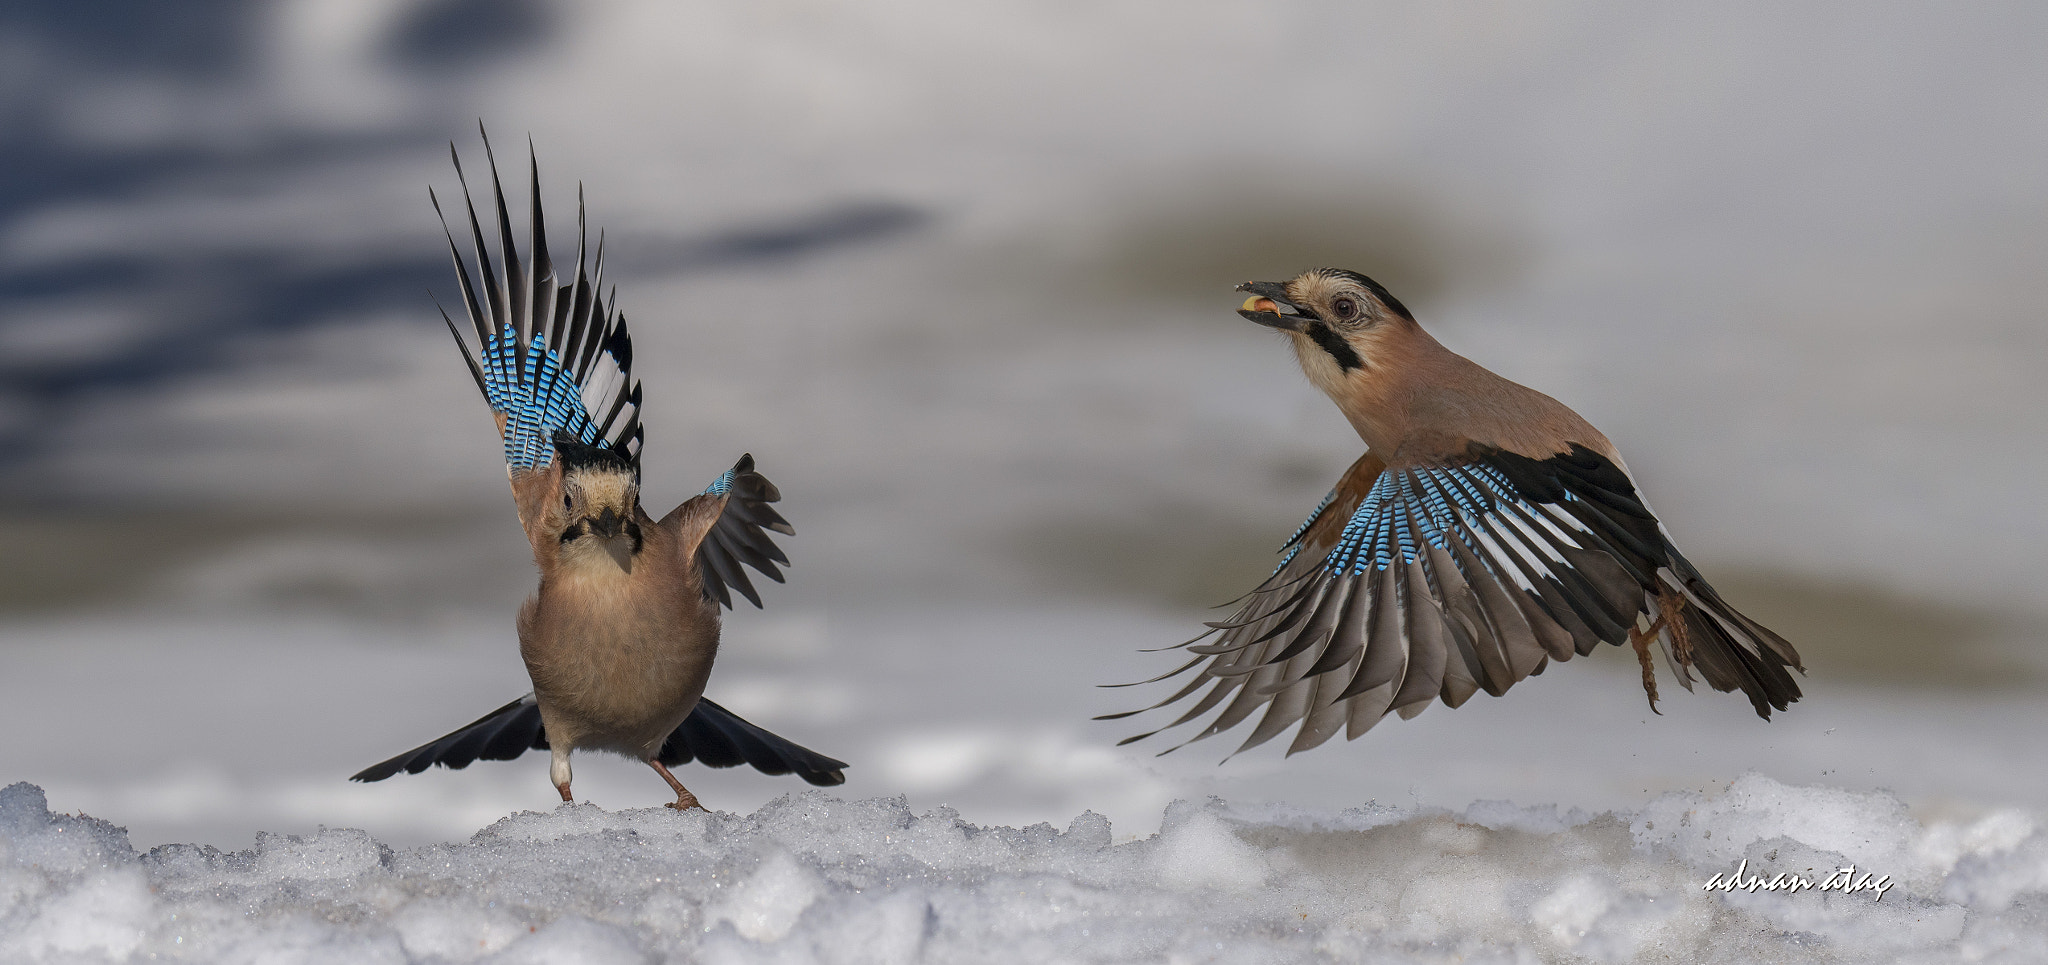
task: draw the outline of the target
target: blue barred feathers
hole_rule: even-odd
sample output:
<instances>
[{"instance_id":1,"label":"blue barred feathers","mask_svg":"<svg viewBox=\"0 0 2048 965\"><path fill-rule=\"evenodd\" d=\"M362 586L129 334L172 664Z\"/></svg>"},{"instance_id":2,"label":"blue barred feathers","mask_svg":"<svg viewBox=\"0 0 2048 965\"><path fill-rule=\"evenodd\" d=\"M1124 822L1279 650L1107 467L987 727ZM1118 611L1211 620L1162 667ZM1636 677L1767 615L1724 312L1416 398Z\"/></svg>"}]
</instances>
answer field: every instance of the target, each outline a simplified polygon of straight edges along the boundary
<instances>
[{"instance_id":1,"label":"blue barred feathers","mask_svg":"<svg viewBox=\"0 0 2048 965\"><path fill-rule=\"evenodd\" d=\"M1333 487L1322 499L1311 513L1282 546L1286 553L1274 571L1275 575L1293 561L1303 548L1302 540L1308 531L1337 496L1337 490Z\"/></svg>"},{"instance_id":2,"label":"blue barred feathers","mask_svg":"<svg viewBox=\"0 0 2048 965\"><path fill-rule=\"evenodd\" d=\"M522 353L517 350L517 333L506 325L486 344L484 354L493 363L486 367L486 398L493 409L507 414L507 424L503 439L505 463L512 470L528 470L547 463L552 459L554 433L560 429L586 445L595 445L596 426L584 410L580 388L557 352L548 346L545 334L537 334Z\"/></svg>"},{"instance_id":3,"label":"blue barred feathers","mask_svg":"<svg viewBox=\"0 0 2048 965\"><path fill-rule=\"evenodd\" d=\"M1451 538L1472 546L1460 519L1492 515L1497 510L1499 494L1516 492L1505 475L1487 465L1468 465L1455 467L1422 467L1382 471L1350 519L1324 562L1324 568L1337 576L1415 562L1424 545L1449 551Z\"/></svg>"},{"instance_id":4,"label":"blue barred feathers","mask_svg":"<svg viewBox=\"0 0 2048 965\"><path fill-rule=\"evenodd\" d=\"M537 160L532 161L531 228L527 263L520 264L502 186L493 158L491 172L499 256L494 262L465 179L463 190L474 254L475 277L449 230L448 242L468 319L467 333L442 312L490 408L504 416L503 443L507 469L515 473L545 466L554 459L553 441L559 431L584 444L607 449L622 456L637 470L644 431L640 423L641 389L631 375L631 339L613 300L602 299L604 253L601 234L591 275L585 272L585 218L579 195L576 269L568 284L561 284L548 253L538 182ZM459 157L454 161L458 179L463 179Z\"/></svg>"}]
</instances>

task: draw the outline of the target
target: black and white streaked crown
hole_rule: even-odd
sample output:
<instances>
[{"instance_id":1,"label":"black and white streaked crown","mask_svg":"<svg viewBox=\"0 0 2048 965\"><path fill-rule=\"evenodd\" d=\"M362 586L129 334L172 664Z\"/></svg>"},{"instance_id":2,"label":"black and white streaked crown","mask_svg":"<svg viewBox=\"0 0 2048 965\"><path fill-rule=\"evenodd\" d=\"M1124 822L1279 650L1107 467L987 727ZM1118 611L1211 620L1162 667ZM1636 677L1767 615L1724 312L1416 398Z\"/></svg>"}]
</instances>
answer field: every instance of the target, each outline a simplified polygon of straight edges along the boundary
<instances>
[{"instance_id":1,"label":"black and white streaked crown","mask_svg":"<svg viewBox=\"0 0 2048 965\"><path fill-rule=\"evenodd\" d=\"M619 456L638 473L644 430L640 421L641 385L631 376L632 344L623 317L616 312L616 291L609 301L603 297L603 239L600 233L591 275L585 272L587 229L579 185L577 270L569 284L560 284L547 250L536 160L530 146L531 200L529 260L522 269L513 238L505 196L486 135L484 144L491 171L502 275L494 264L453 144L451 154L464 195L475 252L477 279L473 278L430 187L430 196L443 222L474 340L442 312L488 405L504 417L503 443L507 469L516 472L547 465L554 456L556 434Z\"/></svg>"}]
</instances>

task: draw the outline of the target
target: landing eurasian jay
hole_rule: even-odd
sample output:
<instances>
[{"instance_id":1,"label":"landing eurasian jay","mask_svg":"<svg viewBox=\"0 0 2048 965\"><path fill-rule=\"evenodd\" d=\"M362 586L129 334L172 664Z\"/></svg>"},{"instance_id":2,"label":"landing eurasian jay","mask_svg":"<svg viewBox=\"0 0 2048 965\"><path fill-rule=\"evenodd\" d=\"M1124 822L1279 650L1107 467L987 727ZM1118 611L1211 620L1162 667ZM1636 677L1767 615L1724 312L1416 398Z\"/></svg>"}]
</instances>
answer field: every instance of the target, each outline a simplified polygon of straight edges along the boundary
<instances>
[{"instance_id":1,"label":"landing eurasian jay","mask_svg":"<svg viewBox=\"0 0 2048 965\"><path fill-rule=\"evenodd\" d=\"M586 274L581 200L576 272L566 285L557 278L546 247L536 159L532 165L530 262L521 268L494 159L491 164L502 275L493 263L465 181L463 186L479 276L474 281L451 233L448 238L469 323L464 327L442 314L497 422L514 500L539 572L539 588L523 605L517 622L520 650L535 691L452 733L357 773L352 780L373 781L438 764L459 769L478 759L508 760L531 748L551 751L550 776L563 801L572 801L570 752L580 749L610 751L648 763L674 790L677 810L702 806L668 769L693 760L718 768L745 763L770 775L796 774L813 785L841 785L845 764L769 734L702 696L718 648L721 604L730 607L732 590L761 606L742 563L779 582L786 557L765 532L794 533L773 507L780 495L746 454L707 489L656 521L640 505L641 387L631 373L631 341L614 297L602 298L603 242L600 236L592 276Z\"/></svg>"},{"instance_id":2,"label":"landing eurasian jay","mask_svg":"<svg viewBox=\"0 0 2048 965\"><path fill-rule=\"evenodd\" d=\"M1223 732L1265 709L1240 753L1299 725L1288 754L1316 747L1341 730L1354 740L1391 712L1410 719L1438 699L1454 709L1480 690L1498 697L1516 682L1604 643L1633 645L1652 710L1658 698L1649 647L1655 641L1677 681L1690 691L1696 672L1718 691L1742 690L1762 718L1802 695L1787 667L1804 670L1792 645L1726 603L1676 547L1639 492L1618 452L1604 435L1556 400L1494 374L1438 344L1387 289L1358 272L1316 268L1285 283L1246 282L1242 316L1288 334L1306 376L1335 402L1368 447L1285 545L1282 562L1230 617L1184 645L1196 657L1148 684L1201 667L1179 690L1146 711L1203 693L1169 728L1218 711L1190 741Z\"/></svg>"}]
</instances>

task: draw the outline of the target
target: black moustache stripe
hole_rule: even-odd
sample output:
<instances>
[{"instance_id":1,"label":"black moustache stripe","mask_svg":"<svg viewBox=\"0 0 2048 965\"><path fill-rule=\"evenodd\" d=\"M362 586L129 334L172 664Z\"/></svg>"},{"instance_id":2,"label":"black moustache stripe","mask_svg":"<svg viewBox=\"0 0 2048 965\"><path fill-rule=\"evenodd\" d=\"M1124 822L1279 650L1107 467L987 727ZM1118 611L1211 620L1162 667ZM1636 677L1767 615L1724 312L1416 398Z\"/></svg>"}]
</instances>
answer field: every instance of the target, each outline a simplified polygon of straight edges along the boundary
<instances>
[{"instance_id":1,"label":"black moustache stripe","mask_svg":"<svg viewBox=\"0 0 2048 965\"><path fill-rule=\"evenodd\" d=\"M558 541L565 544L586 536L593 535L587 520L580 520L565 528ZM637 555L644 547L644 538L641 528L635 523L627 523L621 532L631 540L631 554Z\"/></svg>"},{"instance_id":2,"label":"black moustache stripe","mask_svg":"<svg viewBox=\"0 0 2048 965\"><path fill-rule=\"evenodd\" d=\"M1344 372L1365 367L1362 359L1345 339L1323 322L1318 320L1309 323L1305 329L1305 333L1333 358Z\"/></svg>"}]
</instances>

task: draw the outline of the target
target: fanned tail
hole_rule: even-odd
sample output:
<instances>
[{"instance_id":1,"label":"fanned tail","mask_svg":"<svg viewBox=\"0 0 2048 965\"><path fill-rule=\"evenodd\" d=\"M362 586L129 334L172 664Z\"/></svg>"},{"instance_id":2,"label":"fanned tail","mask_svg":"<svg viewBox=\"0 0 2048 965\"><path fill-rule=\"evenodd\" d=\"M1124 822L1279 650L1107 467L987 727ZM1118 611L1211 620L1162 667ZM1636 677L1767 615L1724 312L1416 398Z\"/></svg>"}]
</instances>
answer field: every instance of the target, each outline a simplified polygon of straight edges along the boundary
<instances>
[{"instance_id":1,"label":"fanned tail","mask_svg":"<svg viewBox=\"0 0 2048 965\"><path fill-rule=\"evenodd\" d=\"M668 737L657 758L665 765L674 766L695 761L714 768L726 768L744 763L768 775L794 774L816 787L843 785L845 763L804 748L748 722L708 699L700 699L694 712Z\"/></svg>"},{"instance_id":2,"label":"fanned tail","mask_svg":"<svg viewBox=\"0 0 2048 965\"><path fill-rule=\"evenodd\" d=\"M695 761L716 769L746 764L770 776L795 774L814 786L843 785L845 763L800 746L748 722L708 699L700 699L692 713L666 740L657 758L665 765L674 766ZM351 781L376 782L402 772L416 774L436 765L459 770L478 760L512 760L527 751L550 749L534 695L528 694L459 729L353 775Z\"/></svg>"},{"instance_id":3,"label":"fanned tail","mask_svg":"<svg viewBox=\"0 0 2048 965\"><path fill-rule=\"evenodd\" d=\"M535 697L530 694L501 707L458 730L356 773L349 779L359 782L379 781L401 772L416 774L436 765L460 770L477 760L511 760L530 750L548 750Z\"/></svg>"}]
</instances>

